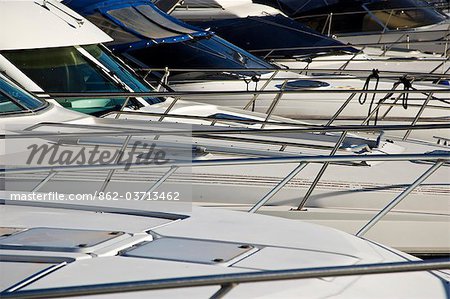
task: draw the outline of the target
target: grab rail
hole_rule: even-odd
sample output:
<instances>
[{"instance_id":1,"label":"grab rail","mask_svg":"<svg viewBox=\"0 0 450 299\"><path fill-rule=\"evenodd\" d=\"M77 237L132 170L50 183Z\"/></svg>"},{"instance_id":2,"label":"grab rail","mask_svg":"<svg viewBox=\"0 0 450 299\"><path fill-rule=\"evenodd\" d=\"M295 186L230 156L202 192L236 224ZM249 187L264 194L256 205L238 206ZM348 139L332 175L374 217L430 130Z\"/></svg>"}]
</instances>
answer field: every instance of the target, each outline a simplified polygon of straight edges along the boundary
<instances>
[{"instance_id":1,"label":"grab rail","mask_svg":"<svg viewBox=\"0 0 450 299\"><path fill-rule=\"evenodd\" d=\"M109 294L113 294L142 291L175 289L182 288L209 286L221 286L220 290L213 294L210 298L222 298L232 289L236 287L240 284L249 283L266 282L333 277L379 274L399 273L423 271L444 270L450 268L450 261L446 258L426 261L408 261L385 263L380 263L325 267L299 268L280 270L268 270L239 273L196 276L120 282L51 288L18 291L14 292L4 292L0 293L1 297L5 299L21 298L22 299L55 298Z\"/></svg>"}]
</instances>

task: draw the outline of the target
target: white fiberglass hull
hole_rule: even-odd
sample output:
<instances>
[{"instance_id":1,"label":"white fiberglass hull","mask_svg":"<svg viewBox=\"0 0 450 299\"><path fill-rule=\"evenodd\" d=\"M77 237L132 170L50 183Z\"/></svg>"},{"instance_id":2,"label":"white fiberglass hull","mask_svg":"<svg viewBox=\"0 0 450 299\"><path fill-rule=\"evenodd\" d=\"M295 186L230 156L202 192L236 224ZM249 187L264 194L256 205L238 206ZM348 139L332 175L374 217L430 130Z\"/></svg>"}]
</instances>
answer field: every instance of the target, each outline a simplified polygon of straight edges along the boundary
<instances>
[{"instance_id":1,"label":"white fiberglass hull","mask_svg":"<svg viewBox=\"0 0 450 299\"><path fill-rule=\"evenodd\" d=\"M352 90L363 90L364 81L350 77L331 79L315 76L311 77L281 72L267 86L264 90L278 92L285 81L291 82L297 80L302 80L307 83L313 81L326 82L329 86L299 89L297 93L284 93L271 114L300 120L327 123L331 118L352 94ZM401 95L395 92L380 108L377 119L379 124L387 123L410 124L418 114L427 96L423 94L410 94L406 109L402 106L402 99L395 100ZM229 80L170 84L177 91L201 92L228 91L247 91L260 90L270 75L265 74L259 83L251 82L247 85L243 80ZM378 101L387 95L378 93L372 103L372 95L368 94L364 103L365 96L355 95L336 119L347 122L352 121L361 124L368 116L369 112L377 106ZM254 94L245 94L219 95L186 95L183 99L242 109L253 99ZM450 104L433 98L421 114L419 123L448 121L450 113ZM267 113L276 96L275 94L260 94L253 105L249 106L248 110ZM419 83L413 83L413 87L419 89L441 89L446 92L433 95L437 98L446 99L450 98L450 89L438 85ZM379 81L378 90L391 90L395 81ZM433 138L425 133L413 137L430 141ZM369 89L374 90L375 81L371 81ZM371 118L372 124L375 117L374 113ZM444 132L437 134L445 137ZM342 94L342 90L348 90Z\"/></svg>"},{"instance_id":2,"label":"white fiberglass hull","mask_svg":"<svg viewBox=\"0 0 450 299\"><path fill-rule=\"evenodd\" d=\"M428 163L414 162L393 162L371 163L371 166L360 166L330 165L322 177L306 203L307 208L351 210L355 211L354 215L372 215L392 200L427 170L432 166ZM238 207L244 205L249 207L257 202L299 164L285 163L285 164L216 166L192 167L177 170L155 191L162 192L173 192L180 189L187 191L181 201L194 201L201 205L215 204ZM436 231L447 231L449 222L441 219L450 219L450 170L447 164L440 168L418 188L417 188L393 210L399 217L394 216L395 232L404 227L405 214L420 215L416 217L406 218L420 228L420 235L427 235L431 226ZM97 193L107 176L107 171L79 172L59 173L42 187L39 191L66 193ZM283 212L278 211L277 216L292 217L289 209L297 207L319 171L321 164L310 164L285 186L267 203L271 206L278 206ZM126 196L130 194L135 198L135 192L146 192L168 169L150 167L146 169L132 170L127 171L119 170L115 172L106 191ZM196 145L201 145L206 152L218 146L238 153L242 149L240 156L245 158L244 150L266 152L267 156L280 155L279 146L259 145L217 140L212 142L199 139ZM446 149L445 148L418 143L394 141L394 144L384 143L385 148L378 149L373 153L420 153ZM45 172L34 174L12 174L7 176L7 190L30 191L47 176ZM405 248L423 252L437 250L446 252L450 251L445 239L437 239L438 244L431 244L425 239L408 235ZM286 155L328 155L330 150L305 149L293 148L289 146L286 150ZM234 158L238 157L217 153L198 158L205 160ZM114 120L92 120L99 125L113 125ZM340 227L342 222L331 219L326 223L334 227ZM382 231L369 237L385 241ZM122 120L116 124L121 128L126 128L129 121ZM353 220L347 219L344 224L354 230ZM130 123L135 128L144 128L142 123ZM389 245L399 245L395 242Z\"/></svg>"},{"instance_id":3,"label":"white fiberglass hull","mask_svg":"<svg viewBox=\"0 0 450 299\"><path fill-rule=\"evenodd\" d=\"M326 82L330 85L322 87L298 89L298 93L292 94L288 93L284 94L275 109L274 115L298 119L328 119L333 115L349 96L352 90L363 90L364 81L350 77L344 78L337 77L328 80L329 76L323 79L319 76L304 76L293 74L284 74L280 72L264 90L275 92L271 94L260 94L256 100L254 110L258 112L266 112L285 80L292 81L298 80ZM247 84L242 80L222 80L220 81L213 81L190 83L172 83L171 86L178 91L202 92L225 91L247 91ZM243 94L241 95L204 95L184 96L183 99L187 99L236 108L242 108L253 98L253 94ZM391 110L385 119L403 120L405 121L412 120L419 110L421 103L427 98L421 94L411 94L410 98L422 99L420 102L411 100L411 105L406 109L401 108L401 102L397 103L395 109ZM372 97L368 96L365 104L359 104L357 95L344 110L341 114L341 118L364 120L369 110L370 101ZM449 109L437 109L443 107L449 108L448 104L433 101L437 107L430 106L422 114L423 118L430 118L449 117ZM418 89L441 89L445 92L434 95L446 99L450 97L450 89L438 85L417 83L412 86ZM248 92L259 90L264 83L265 79L268 80L269 75L264 75L264 79L257 85L253 82L248 83ZM379 81L378 90L391 90L395 81ZM375 103L386 95L378 94L375 98ZM400 93L396 92L389 98L397 98ZM370 85L370 90L374 89L374 80ZM385 112L386 108L381 110L381 115ZM341 90L349 91L343 94ZM303 89L307 93L301 93Z\"/></svg>"},{"instance_id":4,"label":"white fiberglass hull","mask_svg":"<svg viewBox=\"0 0 450 299\"><path fill-rule=\"evenodd\" d=\"M348 74L355 74L356 71L361 71L362 74L369 74L374 68L382 72L387 72L388 75L398 74L399 77L404 74L413 73L429 74L438 75L447 74L449 70L450 64L446 57L438 55L425 54L418 51L389 51L385 53L382 50L373 48L365 48L363 54L327 55L315 57L311 60L301 58L295 59L275 59L274 62L292 69L323 69L341 71L345 74L345 70L353 71ZM381 73L381 77L386 74Z\"/></svg>"},{"instance_id":5,"label":"white fiberglass hull","mask_svg":"<svg viewBox=\"0 0 450 299\"><path fill-rule=\"evenodd\" d=\"M15 275L6 275L2 281L2 291L12 292L60 287L87 286L159 279L173 279L196 276L221 275L236 273L254 273L270 270L281 270L397 262L417 259L401 252L331 229L311 224L272 217L193 207L191 211L180 212L170 204L162 205L144 201L115 203L94 201L81 203L74 208L73 204L20 202L8 201L9 193L2 193L1 198L8 203L0 206L3 216L0 221L3 230L13 234L2 239L2 269ZM406 296L410 298L445 298L448 275L441 272L402 273L315 279L272 281L236 285L227 296L231 298L322 298L330 296L338 298L361 298L362 294L369 293L372 298L386 298ZM106 294L107 298L141 298L146 297L197 298L211 297L221 286L202 287ZM80 248L77 242L88 240L94 234L99 240L94 245L89 242ZM46 269L54 266L42 276L42 268ZM41 236L37 241L31 237ZM20 287L14 287L21 281ZM106 234L107 240L101 239Z\"/></svg>"},{"instance_id":6,"label":"white fiberglass hull","mask_svg":"<svg viewBox=\"0 0 450 299\"><path fill-rule=\"evenodd\" d=\"M373 166L352 166L330 165L318 183L307 203L308 207L338 208L378 210L392 200L429 168L430 164L406 162L386 162ZM210 166L179 170L169 177L161 188L166 191L177 185L192 186L192 196L196 201L213 202L229 204L254 204L266 194L298 164L287 163L276 165L243 165L230 167L218 166ZM394 210L408 212L425 212L450 214L450 184L448 180L450 173L448 166L443 166L414 191ZM81 175L77 173L61 173L45 185L41 190L75 193L81 189L91 194L99 189L107 175L107 171L94 171ZM156 180L165 173L168 169L155 169L151 170L116 171L107 191L123 193L131 191L144 191L150 188ZM310 164L268 202L269 205L283 205L295 207L298 205L320 169L320 165ZM15 188L28 191L44 178L46 174L30 175L13 175L8 178L13 180L9 188ZM71 184L71 181L76 182L85 177L90 177L90 182ZM60 183L53 182L67 181L67 185L60 189ZM212 155L211 158L226 158L226 156ZM16 185L15 180L20 180L27 178Z\"/></svg>"}]
</instances>

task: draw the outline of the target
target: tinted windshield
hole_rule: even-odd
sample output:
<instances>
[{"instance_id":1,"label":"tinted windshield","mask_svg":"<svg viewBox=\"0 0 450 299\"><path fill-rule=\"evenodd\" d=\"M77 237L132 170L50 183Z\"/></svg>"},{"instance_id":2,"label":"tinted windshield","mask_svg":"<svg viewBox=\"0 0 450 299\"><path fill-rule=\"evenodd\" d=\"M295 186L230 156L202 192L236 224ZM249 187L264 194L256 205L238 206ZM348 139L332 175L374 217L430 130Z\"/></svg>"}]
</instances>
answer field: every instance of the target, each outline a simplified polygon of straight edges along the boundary
<instances>
[{"instance_id":1,"label":"tinted windshield","mask_svg":"<svg viewBox=\"0 0 450 299\"><path fill-rule=\"evenodd\" d=\"M428 4L422 1L414 0L398 0L394 1L387 1L377 2L365 5L366 9L372 12L372 17L373 19L389 29L393 30L413 28L435 24L445 20L444 16L436 12L434 8L428 6Z\"/></svg>"},{"instance_id":2,"label":"tinted windshield","mask_svg":"<svg viewBox=\"0 0 450 299\"><path fill-rule=\"evenodd\" d=\"M133 90L139 92L151 92L150 87L141 81L101 48L95 45L83 47L87 52L102 63L103 67L94 62L75 47L53 48L11 51L6 51L2 54L46 92L121 92ZM125 100L121 98L111 99L63 99L58 101L62 106L86 113L96 115L105 112L119 109ZM150 103L160 102L160 99L150 99Z\"/></svg>"},{"instance_id":3,"label":"tinted windshield","mask_svg":"<svg viewBox=\"0 0 450 299\"><path fill-rule=\"evenodd\" d=\"M295 18L299 21L308 25L320 32L342 33L359 32L382 31L385 26L390 30L415 28L439 23L447 18L440 13L425 1L419 0L310 0L306 1L288 0L254 0L278 7L290 16ZM330 25L330 13L333 13L331 20Z\"/></svg>"},{"instance_id":4,"label":"tinted windshield","mask_svg":"<svg viewBox=\"0 0 450 299\"><path fill-rule=\"evenodd\" d=\"M96 45L91 45L82 47L86 50L106 67L116 76L131 89L136 92L151 92L149 86L138 77L134 74L127 70L125 66L120 63L107 52Z\"/></svg>"},{"instance_id":5,"label":"tinted windshield","mask_svg":"<svg viewBox=\"0 0 450 299\"><path fill-rule=\"evenodd\" d=\"M39 100L34 97L30 94L15 86L4 78L0 77L0 114L15 112L27 111L31 111L39 109L45 106L45 102Z\"/></svg>"},{"instance_id":6,"label":"tinted windshield","mask_svg":"<svg viewBox=\"0 0 450 299\"><path fill-rule=\"evenodd\" d=\"M264 69L273 68L270 64L240 49L217 37L209 39L194 40L180 43L160 45L128 52L127 55L140 62L145 66L161 68L167 67L172 68L182 68L203 69L207 68L220 69L249 69L247 68L261 69L261 73L265 73ZM242 72L241 70L240 75L254 75L256 72ZM212 74L213 73L204 73L205 78Z\"/></svg>"},{"instance_id":7,"label":"tinted windshield","mask_svg":"<svg viewBox=\"0 0 450 299\"><path fill-rule=\"evenodd\" d=\"M336 40L321 34L302 24L280 14L271 16L239 18L201 22L197 24L206 28L210 28L220 36L231 42L237 46L247 50L253 54L267 58L294 57L314 55L318 55L323 53L350 52L357 51L343 44Z\"/></svg>"}]
</instances>

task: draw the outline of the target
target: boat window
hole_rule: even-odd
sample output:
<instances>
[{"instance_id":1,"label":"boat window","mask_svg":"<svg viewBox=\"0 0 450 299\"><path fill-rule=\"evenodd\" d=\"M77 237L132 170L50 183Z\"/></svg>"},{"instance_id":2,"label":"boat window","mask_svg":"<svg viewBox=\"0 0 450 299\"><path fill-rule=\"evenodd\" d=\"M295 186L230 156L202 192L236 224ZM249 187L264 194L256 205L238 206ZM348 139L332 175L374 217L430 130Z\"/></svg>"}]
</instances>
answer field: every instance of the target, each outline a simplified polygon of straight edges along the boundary
<instances>
[{"instance_id":1,"label":"boat window","mask_svg":"<svg viewBox=\"0 0 450 299\"><path fill-rule=\"evenodd\" d=\"M101 59L104 63L108 62L108 66L112 73L110 74L103 68L95 63L86 58L74 47L64 47L60 48L52 48L25 50L6 51L2 54L46 92L72 92L76 93L83 92L119 92L128 91L123 83L127 84L131 88L136 91L143 92L152 91L145 84L141 82L134 76L123 68L105 52L99 48L85 48L95 54L94 57ZM62 106L85 113L96 115L100 115L110 111L120 109L126 99L121 98L93 99L59 99L58 101ZM130 107L137 104L130 100ZM163 100L157 99L152 102L160 102Z\"/></svg>"},{"instance_id":2,"label":"boat window","mask_svg":"<svg viewBox=\"0 0 450 299\"><path fill-rule=\"evenodd\" d=\"M6 51L2 54L44 90L47 92L118 92L124 90L104 74L73 47L65 47L63 48L52 48L25 50Z\"/></svg>"},{"instance_id":3,"label":"boat window","mask_svg":"<svg viewBox=\"0 0 450 299\"><path fill-rule=\"evenodd\" d=\"M278 5L290 15L298 15L296 14L312 11L316 9L337 4L340 0L310 0L306 1L290 0L282 0L278 1ZM267 0L260 0L256 2L269 1Z\"/></svg>"},{"instance_id":4,"label":"boat window","mask_svg":"<svg viewBox=\"0 0 450 299\"><path fill-rule=\"evenodd\" d=\"M217 113L212 115L211 115L208 117L222 120L241 121L247 121L245 122L249 125L251 125L256 124L253 122L251 122L255 120L246 117L242 117L234 115L222 113Z\"/></svg>"},{"instance_id":5,"label":"boat window","mask_svg":"<svg viewBox=\"0 0 450 299\"><path fill-rule=\"evenodd\" d=\"M83 46L83 48L104 66L111 72L111 75L116 76L124 83L134 91L139 92L149 92L151 91L149 87L135 75L133 74L123 65L106 51L96 45L91 45L87 46Z\"/></svg>"},{"instance_id":6,"label":"boat window","mask_svg":"<svg viewBox=\"0 0 450 299\"><path fill-rule=\"evenodd\" d=\"M82 47L90 54L98 60L123 82L135 92L150 92L152 91L148 85L136 75L130 72L126 67L126 66L108 52L102 48L97 45L90 45ZM144 97L147 103L152 104L163 102L165 98L148 97Z\"/></svg>"},{"instance_id":7,"label":"boat window","mask_svg":"<svg viewBox=\"0 0 450 299\"><path fill-rule=\"evenodd\" d=\"M342 0L311 0L307 1L289 0L253 0L259 3L267 4L279 8L288 15L320 32L326 32L329 30L334 33L369 32L382 31L386 25L388 30L409 29L440 23L447 18L424 0L360 0L356 1Z\"/></svg>"},{"instance_id":8,"label":"boat window","mask_svg":"<svg viewBox=\"0 0 450 299\"><path fill-rule=\"evenodd\" d=\"M199 55L205 53L219 57L222 61L223 67L234 65L242 68L271 68L270 64L269 64L250 54L245 52L222 39L217 37L212 37L214 38L202 40L202 42L192 43L186 43L191 47L197 51L198 51Z\"/></svg>"},{"instance_id":9,"label":"boat window","mask_svg":"<svg viewBox=\"0 0 450 299\"><path fill-rule=\"evenodd\" d=\"M366 9L372 12L372 17L391 30L406 29L415 28L435 24L445 20L445 17L440 14L426 3L422 1L414 0L397 0L395 1L387 1L377 2L365 5Z\"/></svg>"},{"instance_id":10,"label":"boat window","mask_svg":"<svg viewBox=\"0 0 450 299\"><path fill-rule=\"evenodd\" d=\"M18 88L4 79L0 77L0 114L4 114L9 113L25 111L31 111L39 109L45 107L46 103L37 99L30 94Z\"/></svg>"},{"instance_id":11,"label":"boat window","mask_svg":"<svg viewBox=\"0 0 450 299\"><path fill-rule=\"evenodd\" d=\"M335 54L340 53L357 52L352 47L345 45L334 39L323 35L302 24L280 14L275 15L258 17L252 16L244 18L239 18L223 20L215 20L198 23L197 24L210 29L218 35L228 41L232 41L234 45L245 49L253 54L269 58L290 57L313 56L329 53ZM264 32L265 36L262 39L260 32Z\"/></svg>"},{"instance_id":12,"label":"boat window","mask_svg":"<svg viewBox=\"0 0 450 299\"><path fill-rule=\"evenodd\" d=\"M19 112L23 110L22 108L13 102L12 103L11 99L1 92L0 93L0 114L2 114L14 112Z\"/></svg>"},{"instance_id":13,"label":"boat window","mask_svg":"<svg viewBox=\"0 0 450 299\"><path fill-rule=\"evenodd\" d=\"M270 64L232 45L220 38L215 36L209 39L192 40L180 43L170 44L164 44L139 50L129 51L127 56L130 56L139 61L147 66L153 67L162 68L167 66L171 68L198 68L202 69L206 68L227 69L261 69L261 71L255 72L240 71L239 74L251 76L257 74L267 73L266 68L274 68ZM212 73L204 72L205 79ZM173 75L177 75L172 73L171 78L175 79ZM196 78L200 78L197 73Z\"/></svg>"},{"instance_id":14,"label":"boat window","mask_svg":"<svg viewBox=\"0 0 450 299\"><path fill-rule=\"evenodd\" d=\"M151 2L159 9L164 12L170 14L180 2L179 0L152 0Z\"/></svg>"},{"instance_id":15,"label":"boat window","mask_svg":"<svg viewBox=\"0 0 450 299\"><path fill-rule=\"evenodd\" d=\"M330 85L329 83L321 81L313 80L297 80L293 81L289 81L285 86L284 90L294 90L311 88L315 88L326 87ZM277 89L282 87L281 83L280 85L276 85Z\"/></svg>"}]
</instances>

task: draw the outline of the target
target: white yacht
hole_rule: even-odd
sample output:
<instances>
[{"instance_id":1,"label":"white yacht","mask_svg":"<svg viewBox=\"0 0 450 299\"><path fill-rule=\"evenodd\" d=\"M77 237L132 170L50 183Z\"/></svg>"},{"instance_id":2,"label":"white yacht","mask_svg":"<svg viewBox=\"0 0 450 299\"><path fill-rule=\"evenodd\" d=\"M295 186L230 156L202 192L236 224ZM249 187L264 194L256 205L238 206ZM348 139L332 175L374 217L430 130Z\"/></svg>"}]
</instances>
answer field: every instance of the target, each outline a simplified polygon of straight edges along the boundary
<instances>
[{"instance_id":1,"label":"white yacht","mask_svg":"<svg viewBox=\"0 0 450 299\"><path fill-rule=\"evenodd\" d=\"M328 267L355 267L367 265L383 268L384 263L415 261L414 257L378 244L332 229L312 224L273 217L191 206L188 202L160 202L141 200L121 200L107 201L84 194L82 180L91 180L83 170L78 175L77 193L70 193L68 185L60 181L49 193L14 191L8 188L0 193L1 232L0 243L1 268L9 274L1 277L1 297L20 296L21 292L35 292L35 296L48 297L49 288L60 288L59 292L71 287L88 288L107 283L115 284L146 280L181 279L194 276L211 279L211 275L252 274L268 275L271 270L300 271L320 269L316 279L258 283L258 292L250 285L235 286L229 296L234 297L249 297L281 296L285 298L319 296L318 298L339 292L342 298L357 298L369 289L376 298L389 297L394 294L422 297L445 298L449 274L439 271L414 273L380 274L368 276L358 275L321 279L319 274L328 272ZM81 125L98 119L61 108L34 98L0 75L0 99L2 131L8 135L13 124L29 124L52 118L66 124ZM198 297L214 295L219 286L203 288L162 290L149 293L129 292L126 297L141 297L145 295L179 297L187 294ZM393 285L391 291L377 287L380 283ZM411 284L418 286L411 295ZM57 194L57 189L64 190L67 194ZM40 133L49 133L53 130L46 129ZM10 174L6 172L4 177L8 180ZM6 164L3 154L1 164ZM79 199L69 197L79 194ZM386 268L393 269L389 263Z\"/></svg>"},{"instance_id":2,"label":"white yacht","mask_svg":"<svg viewBox=\"0 0 450 299\"><path fill-rule=\"evenodd\" d=\"M39 189L49 192L79 193L96 194L101 190L122 196L140 197L147 191L169 192L174 189L182 193L185 201L193 201L199 205L212 205L241 210L248 209L266 194L293 169L301 170L298 163L312 155L326 156L336 138L330 135L313 135L297 134L305 144L300 144L287 133L279 132L268 138L246 135L239 142L239 136L231 127L228 136L214 138L214 127L193 126L188 130L201 131L203 135L213 135L193 138L169 137L160 136L158 147L170 153L175 144L183 159L193 159L203 164L188 164L178 170L170 166L145 169L117 170L105 186L109 171L99 169L88 172L60 172L50 164L46 170L7 174L5 178L8 190L26 191ZM316 187L307 204L308 210L297 211L290 208L298 205L321 166L313 164L304 169L270 200L268 207L260 208L261 212L289 218L302 219L344 229L354 234L381 208L430 167L427 163L402 161L387 163L368 162L361 164L331 165ZM2 104L6 117L1 118L2 127L11 134L25 133L32 134L51 134L42 140L33 139L34 144L59 144L69 150L76 151L80 147L84 150L101 147L102 151L116 151L124 141L125 132L136 135L130 142L128 151L132 151L131 145L138 142L154 142L154 135L169 130L186 129L186 124L150 123L146 117L130 117L143 120L97 118L66 109L50 103L40 102L25 94L20 97L30 103L24 108L5 99ZM428 182L415 190L366 236L417 254L442 254L449 251L447 238L434 238L430 231L446 236L450 215L448 208L448 167L444 165ZM378 149L365 143L371 141L349 136L340 149L341 153L356 154L365 148L370 151L362 154L360 160L370 160L370 154L400 153L404 148L390 142L381 142ZM4 142L3 164L10 167L27 166L26 160L30 158L29 143L18 142L8 135ZM273 162L249 163L248 157L275 157ZM412 144L416 153L437 148ZM297 163L291 161L299 155L298 146L306 147ZM135 156L139 157L146 153L145 147L140 147ZM235 160L229 168L221 165L239 157L244 160ZM288 145L283 153L279 152L280 143ZM399 230L404 230L401 238L396 237ZM4 77L2 91L8 86ZM391 228L393 233L386 234L386 227ZM36 164L39 159L32 159L32 165ZM20 93L9 91L15 95Z\"/></svg>"},{"instance_id":3,"label":"white yacht","mask_svg":"<svg viewBox=\"0 0 450 299\"><path fill-rule=\"evenodd\" d=\"M12 191L8 187L0 192L0 264L2 271L0 293L3 298L33 293L36 298L49 298L56 291L60 297L72 293L75 287L85 299L93 289L108 283L108 297L141 298L145 296L180 298L185 296L208 297L217 293L221 285L197 288L144 291L131 288L124 294L124 284L131 284L137 281L162 284L162 280L182 280L196 276L210 281L220 275L223 279L238 273L243 276L268 275L274 270L283 272L319 270L314 278L298 280L268 281L234 286L228 296L234 298L251 297L320 298L338 293L341 298L357 298L368 291L376 298L395 296L446 298L446 288L450 275L443 271L429 271L389 274L393 267L421 266L404 264L418 259L399 251L323 226L273 217L208 208L193 207L188 203L119 200L106 201L98 197L86 197L85 191L78 182L78 193L66 194ZM0 74L0 106L2 133L7 135L15 124L29 124L49 119L67 124L86 124L97 119L36 99ZM358 271L358 266L384 268L388 274L339 276L331 278L320 278L335 267L343 267L347 271ZM90 180L82 171L78 179ZM122 284L120 289L113 290L113 284ZM393 287L379 289L379 283ZM2 172L7 180L9 175L3 167ZM438 268L428 269L445 269L445 263ZM79 195L78 200L69 196ZM6 162L2 153L2 165Z\"/></svg>"},{"instance_id":4,"label":"white yacht","mask_svg":"<svg viewBox=\"0 0 450 299\"><path fill-rule=\"evenodd\" d=\"M79 298L91 298L90 294L99 294L92 290L102 288L108 298L141 298L145 297L166 298L208 298L217 293L224 295L219 285L176 288L158 290L158 286L171 281L175 283L188 280L194 277L208 281L219 278L226 279L237 275L248 276L268 275L276 271L280 274L296 271L319 270L317 278L234 284L224 298L322 298L330 296L337 298L388 298L406 296L410 298L447 298L448 274L443 271L429 271L319 278L320 274L337 267L360 267L369 266L398 268L405 265L392 263L407 263L418 259L401 252L325 227L273 217L240 213L209 208L194 208L188 212L173 211L149 201L117 203L113 205L91 201L74 204L63 202L41 202L9 200L10 193L1 191L0 220L1 231L0 250L2 272L1 291L2 298L30 295L40 298L78 294ZM135 286L138 281L156 284L156 290L148 292Z\"/></svg>"},{"instance_id":5,"label":"white yacht","mask_svg":"<svg viewBox=\"0 0 450 299\"><path fill-rule=\"evenodd\" d=\"M184 64L194 70L171 74L164 79L177 91L202 92L225 91L242 91L242 94L220 95L196 95L183 97L186 99L239 108L246 107L255 111L265 113L272 110L274 114L286 117L318 122L326 122L350 96L354 90L368 89L391 90L395 88L399 90L412 88L425 91L405 96L395 91L366 96L356 96L342 112L338 120L362 122L369 114L372 121L378 114L385 122L410 123L420 113L422 121L448 121L448 104L445 100L449 90L447 86L415 82L410 86L409 80L374 80L367 86L365 80L357 77L329 74L321 75L292 73L288 70L274 71L271 66L251 55L237 50L215 36L204 38L208 33L196 31L192 28L168 17L162 20L162 13L149 3L145 4L133 1L128 1L118 8L113 2L104 3L98 0L90 6L85 7L75 0L68 3L78 8L98 25L115 36L117 40L111 46L130 60L139 68L151 68L156 63L166 63L176 69ZM436 89L442 91L431 96L428 107L422 111L421 105L430 96L425 90ZM178 26L184 29L184 34L174 33L164 29L168 22L173 27ZM227 68L226 72L217 71L211 72L200 70L195 72L195 68L213 68L218 66ZM240 67L254 69L253 72L242 70L244 78L228 68ZM149 34L159 23L159 38L163 33L164 39L158 40L156 35ZM384 99L379 113L372 113L373 109L382 98ZM390 65L385 68L398 70L398 64L386 58ZM188 41L185 37L189 33L200 36ZM255 96L251 92L262 90L268 93ZM158 15L156 24L147 18ZM317 63L323 69L327 64L322 64L318 58ZM441 63L431 60L434 68ZM304 63L293 61L294 67ZM357 58L354 63L356 67L361 60ZM372 64L372 60L365 60L367 64ZM284 94L280 97L276 97L279 92ZM159 47L162 51L153 51ZM134 16L131 23L129 16ZM98 13L97 6L102 8ZM178 39L177 45L172 44Z\"/></svg>"},{"instance_id":6,"label":"white yacht","mask_svg":"<svg viewBox=\"0 0 450 299\"><path fill-rule=\"evenodd\" d=\"M123 192L148 190L150 181L160 181L162 175L167 180L162 187L180 186L189 187L196 202L231 205L252 205L294 169L300 170L299 163L308 156L328 156L338 141L337 154L356 156L357 163L332 164L319 181L306 206L310 207L343 209L359 211L364 210L368 218L431 167L426 161L372 162L371 155L387 156L400 153L413 154L447 150L445 146L435 146L420 142L406 142L380 136L362 137L349 135L341 140L338 133L314 134L294 130L286 131L250 130L246 128L229 128L218 137L213 131L224 129L207 126L194 126L204 122L191 121L192 131L197 132L193 141L196 161L213 160L210 165L199 164L191 169L173 169L166 175L164 169L145 170L141 169L131 172L118 171L104 183L109 173L104 171L87 173L81 177L72 173L62 173L49 183L44 185L42 190L73 192L83 190L92 194L103 185L108 187L103 190ZM80 111L96 114L103 108L118 109L123 102L108 98L98 105L98 99L69 100L70 92L97 91L149 91L150 87L136 80L135 76L96 43L110 39L87 21L55 2L45 1L46 9L30 1L1 1L3 19L13 23L12 17L23 12L30 13L40 20L35 24L18 26L21 36L29 35L37 39L35 44L24 45L29 40L21 41L7 35L3 40L0 65L7 74L30 90L47 92L64 91L69 92L58 103ZM444 165L420 188L411 193L407 200L396 208L397 216L414 212L414 223L426 231L424 223L446 230L448 215L448 166ZM101 118L88 118L90 127L83 127L83 131L99 131L106 139L85 136L76 142L92 147L99 145L119 148L125 139L108 139L103 129L107 126L111 130L147 130L155 126L171 126L167 123L147 121L161 118L129 110L130 114L120 120ZM285 215L291 214L290 207L298 206L322 166L312 163L303 170L300 175L278 193L269 203L281 206ZM287 160L257 165L239 160L233 167L222 167L219 160L238 157L246 159L250 157L277 157ZM401 244L397 247L435 247L444 252L449 249L445 238L436 239L437 244L432 246L423 239L408 235L406 244ZM37 184L47 176L43 172L31 176L14 176L13 190L20 190ZM131 108L142 105L155 112L161 105L166 112L168 100L145 96L130 104ZM202 113L212 113L210 107L184 103L175 113L198 115ZM44 126L53 126L53 132L76 132L81 129L77 126L63 130L63 126L56 123ZM253 117L242 112L234 115L252 123L253 128L261 127ZM46 37L49 28L59 28L53 41ZM401 217L394 217L397 224L401 224ZM65 142L70 144L75 141L69 138ZM378 232L377 237L383 237L384 233ZM423 218L426 212L429 222ZM130 120L145 120L145 123ZM296 213L300 217L306 214Z\"/></svg>"},{"instance_id":7,"label":"white yacht","mask_svg":"<svg viewBox=\"0 0 450 299\"><path fill-rule=\"evenodd\" d=\"M82 17L64 6L57 1L43 2L39 5L31 1L1 1L4 26L17 22L16 15L22 14L27 18L34 16L39 19L38 24L28 23L17 24L15 31L24 38L17 39L15 33L4 32L0 48L0 70L12 78L26 89L39 94L49 93L106 92L113 93L127 92L148 93L155 90L138 76L119 59L113 56L101 43L110 42L111 38ZM47 100L54 104L87 114L98 116L117 110L148 112L159 114L165 113L197 116L238 119L247 117L257 121L265 120L265 115L211 105L200 104L167 97L155 97L131 97L123 108L125 98L60 99L56 101L47 97ZM48 37L48 31L52 28L58 29ZM161 116L155 116L148 119L158 120ZM201 120L196 123L211 124Z\"/></svg>"},{"instance_id":8,"label":"white yacht","mask_svg":"<svg viewBox=\"0 0 450 299\"><path fill-rule=\"evenodd\" d=\"M323 31L333 35L343 42L350 42L356 45L377 45L381 46L394 43L394 47L400 48L415 49L423 51L443 53L447 51L449 21L447 16L430 5L427 1L417 0L393 0L389 1L375 0L363 0L351 1L339 0L330 2L318 0L307 1L307 3L281 0L255 0L256 3L261 3L270 5L281 10L294 19L309 25L319 31Z\"/></svg>"},{"instance_id":9,"label":"white yacht","mask_svg":"<svg viewBox=\"0 0 450 299\"><path fill-rule=\"evenodd\" d=\"M315 31L301 23L289 18L276 7L267 6L271 3L257 3L250 0L232 1L227 0L207 1L188 0L175 7L172 15L202 28L210 28L222 37L256 55L262 56L275 62L295 69L307 67L312 69L321 68L345 70L372 70L404 72L444 74L448 73L448 66L447 55L425 53L414 49L398 48L395 44L387 45L382 49L373 45L358 46L353 44L359 51L351 48L347 41L340 43L331 37L320 33L325 31ZM254 34L254 28L262 28L266 34Z\"/></svg>"}]
</instances>

